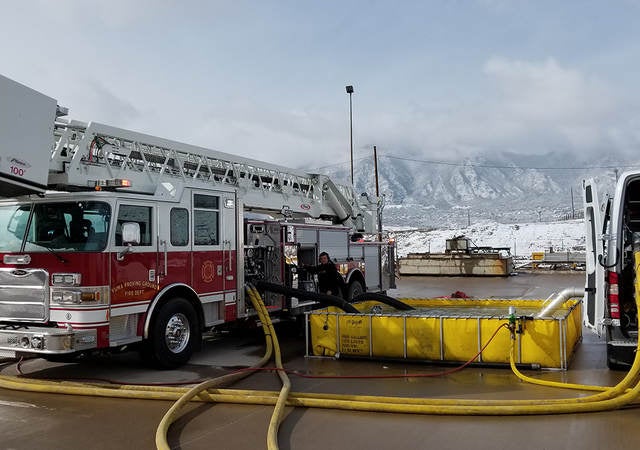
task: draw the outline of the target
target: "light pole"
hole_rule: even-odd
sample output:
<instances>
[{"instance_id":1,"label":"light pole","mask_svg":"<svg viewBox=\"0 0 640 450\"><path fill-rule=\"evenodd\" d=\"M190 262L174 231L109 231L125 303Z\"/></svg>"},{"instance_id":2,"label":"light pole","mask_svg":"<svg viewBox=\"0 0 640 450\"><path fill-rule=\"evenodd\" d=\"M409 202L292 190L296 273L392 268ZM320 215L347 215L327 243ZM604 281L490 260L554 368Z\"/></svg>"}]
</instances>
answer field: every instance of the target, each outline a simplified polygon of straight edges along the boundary
<instances>
[{"instance_id":1,"label":"light pole","mask_svg":"<svg viewBox=\"0 0 640 450\"><path fill-rule=\"evenodd\" d=\"M351 184L353 189L354 183L354 179L353 156L353 138L352 115L352 96L354 89L352 85L346 86L346 91L349 95L349 112L350 134L350 151L351 173Z\"/></svg>"}]
</instances>

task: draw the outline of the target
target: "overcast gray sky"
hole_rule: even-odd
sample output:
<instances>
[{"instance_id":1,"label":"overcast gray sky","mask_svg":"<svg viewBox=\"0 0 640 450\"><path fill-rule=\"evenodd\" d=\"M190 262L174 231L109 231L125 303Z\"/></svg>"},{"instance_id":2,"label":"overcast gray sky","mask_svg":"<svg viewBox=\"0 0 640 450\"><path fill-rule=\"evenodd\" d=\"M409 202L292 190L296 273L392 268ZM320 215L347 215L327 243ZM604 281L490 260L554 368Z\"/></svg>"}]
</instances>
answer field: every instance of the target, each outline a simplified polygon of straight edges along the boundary
<instances>
[{"instance_id":1,"label":"overcast gray sky","mask_svg":"<svg viewBox=\"0 0 640 450\"><path fill-rule=\"evenodd\" d=\"M629 157L638 153L640 138L640 0L533 0L299 1L42 0L5 1L0 18L0 73L57 99L77 120L92 120L288 166L309 169L349 161L349 101L344 85L352 84L355 158L370 154L375 143L382 154L457 161L481 151L533 153L564 151L579 154L607 151Z\"/></svg>"}]
</instances>

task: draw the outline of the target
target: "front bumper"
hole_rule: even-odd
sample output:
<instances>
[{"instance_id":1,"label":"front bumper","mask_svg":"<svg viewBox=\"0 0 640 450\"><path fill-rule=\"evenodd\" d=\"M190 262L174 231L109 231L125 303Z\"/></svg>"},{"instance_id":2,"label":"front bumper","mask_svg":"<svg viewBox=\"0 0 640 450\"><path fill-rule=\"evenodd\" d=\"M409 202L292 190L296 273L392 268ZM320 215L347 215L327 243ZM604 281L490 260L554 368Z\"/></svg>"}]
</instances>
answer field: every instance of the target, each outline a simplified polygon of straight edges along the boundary
<instances>
[{"instance_id":1,"label":"front bumper","mask_svg":"<svg viewBox=\"0 0 640 450\"><path fill-rule=\"evenodd\" d=\"M97 333L95 329L72 329L37 327L0 324L0 357L11 358L30 355L63 355L96 348L97 342Z\"/></svg>"}]
</instances>

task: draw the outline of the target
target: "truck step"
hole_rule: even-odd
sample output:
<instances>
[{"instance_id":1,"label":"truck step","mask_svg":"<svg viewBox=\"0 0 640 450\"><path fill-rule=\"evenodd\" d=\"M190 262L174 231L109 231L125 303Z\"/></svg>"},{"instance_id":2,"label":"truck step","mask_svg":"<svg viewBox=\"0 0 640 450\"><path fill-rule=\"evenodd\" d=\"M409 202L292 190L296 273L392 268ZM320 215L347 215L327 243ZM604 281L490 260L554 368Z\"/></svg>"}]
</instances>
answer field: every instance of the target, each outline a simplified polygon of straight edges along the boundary
<instances>
[{"instance_id":1,"label":"truck step","mask_svg":"<svg viewBox=\"0 0 640 450\"><path fill-rule=\"evenodd\" d=\"M637 340L633 339L625 339L623 340L612 340L608 342L608 345L619 347L636 347L637 345Z\"/></svg>"}]
</instances>

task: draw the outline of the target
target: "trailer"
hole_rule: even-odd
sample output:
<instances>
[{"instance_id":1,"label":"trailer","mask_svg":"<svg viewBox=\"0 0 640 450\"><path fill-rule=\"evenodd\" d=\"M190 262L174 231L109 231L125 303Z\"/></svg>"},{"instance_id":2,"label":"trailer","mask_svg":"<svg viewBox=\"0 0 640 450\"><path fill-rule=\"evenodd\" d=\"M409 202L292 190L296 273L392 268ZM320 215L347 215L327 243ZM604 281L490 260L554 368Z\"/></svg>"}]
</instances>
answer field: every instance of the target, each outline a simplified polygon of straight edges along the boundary
<instances>
[{"instance_id":1,"label":"trailer","mask_svg":"<svg viewBox=\"0 0 640 450\"><path fill-rule=\"evenodd\" d=\"M510 253L510 247L493 247L470 245L470 240L461 235L445 241L445 253L411 253L398 259L399 275L446 276L509 276L514 272L513 258Z\"/></svg>"}]
</instances>

